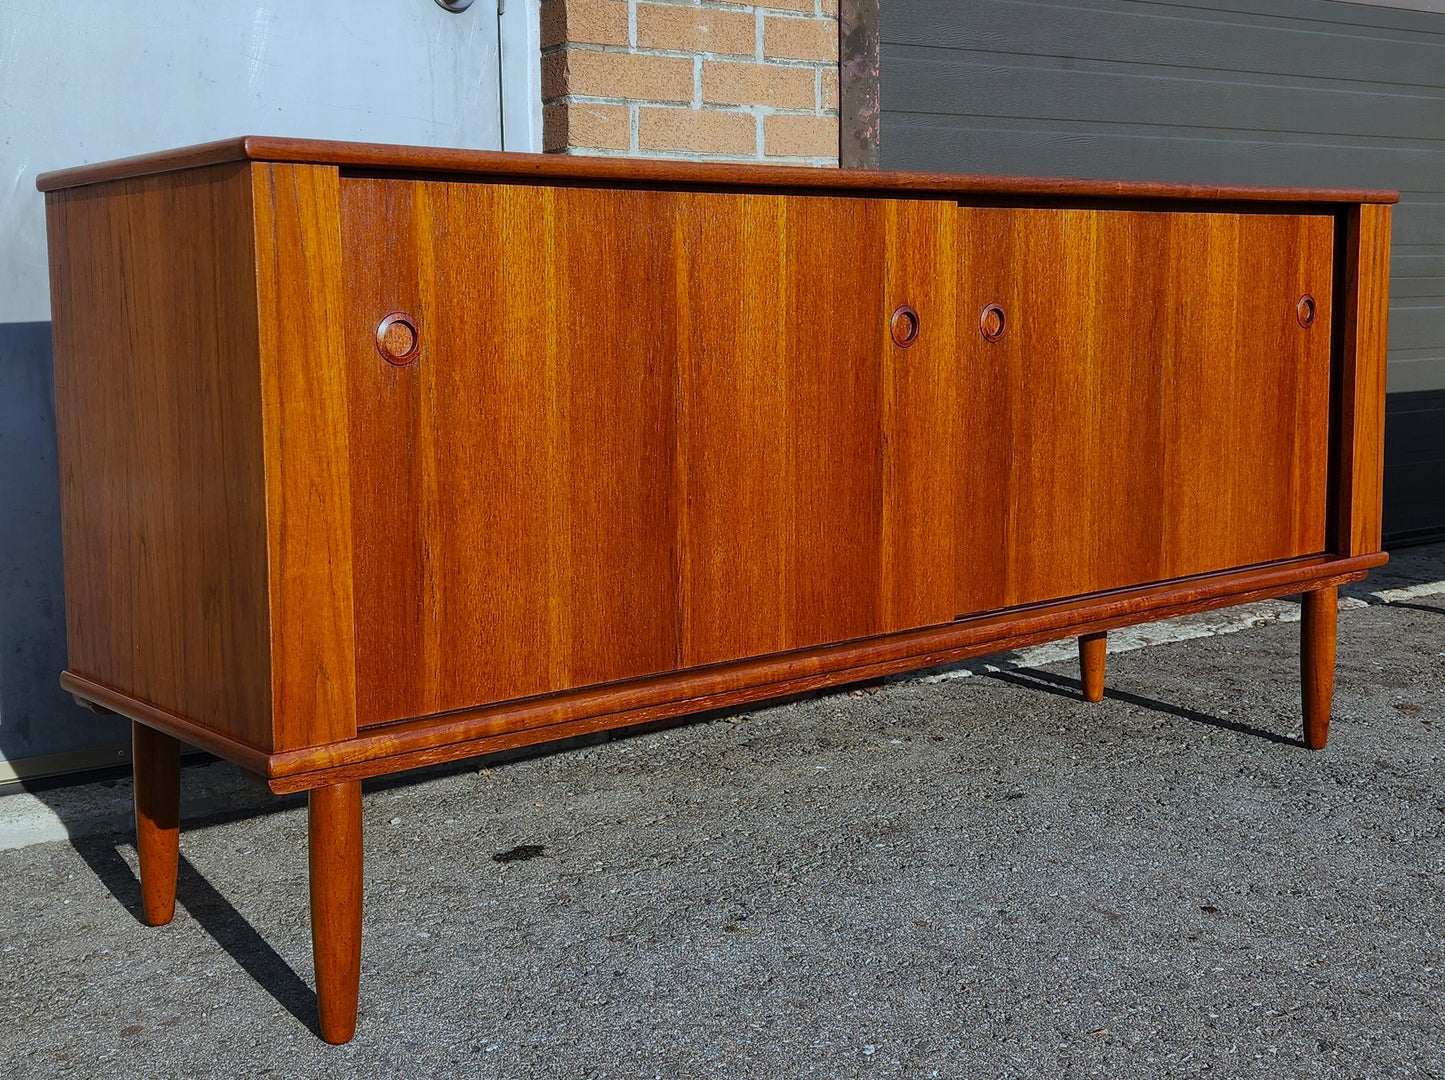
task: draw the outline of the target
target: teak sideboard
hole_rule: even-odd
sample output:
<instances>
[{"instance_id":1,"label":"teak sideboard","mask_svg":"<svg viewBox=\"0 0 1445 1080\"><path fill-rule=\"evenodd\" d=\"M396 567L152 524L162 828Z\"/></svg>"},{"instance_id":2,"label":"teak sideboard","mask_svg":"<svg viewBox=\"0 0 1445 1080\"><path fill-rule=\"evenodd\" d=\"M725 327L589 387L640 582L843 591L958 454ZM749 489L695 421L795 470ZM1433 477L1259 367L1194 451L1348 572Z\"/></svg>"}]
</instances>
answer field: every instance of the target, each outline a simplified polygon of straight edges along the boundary
<instances>
[{"instance_id":1,"label":"teak sideboard","mask_svg":"<svg viewBox=\"0 0 1445 1080\"><path fill-rule=\"evenodd\" d=\"M1109 628L1273 596L1301 593L1304 742L1323 747L1331 711L1337 588L1379 564L1390 193L853 172L532 156L251 137L46 175L70 664L61 683L82 702L132 718L138 841L146 920L168 922L175 900L180 742L226 757L279 793L308 790L312 920L321 1034L338 1043L354 1033L360 953L361 779L431 763L869 679L1059 637L1078 637L1086 698L1100 699Z\"/></svg>"}]
</instances>

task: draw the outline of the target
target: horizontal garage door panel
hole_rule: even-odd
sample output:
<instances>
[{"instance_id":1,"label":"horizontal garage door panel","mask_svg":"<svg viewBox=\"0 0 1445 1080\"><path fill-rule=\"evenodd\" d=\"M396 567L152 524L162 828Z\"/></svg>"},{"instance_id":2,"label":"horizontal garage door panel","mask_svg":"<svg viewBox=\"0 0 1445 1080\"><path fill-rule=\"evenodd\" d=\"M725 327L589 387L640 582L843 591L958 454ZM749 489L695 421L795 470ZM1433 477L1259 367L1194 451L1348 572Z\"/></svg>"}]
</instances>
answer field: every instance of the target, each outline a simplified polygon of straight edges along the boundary
<instances>
[{"instance_id":1,"label":"horizontal garage door panel","mask_svg":"<svg viewBox=\"0 0 1445 1080\"><path fill-rule=\"evenodd\" d=\"M1078 3L1007 0L892 0L881 5L881 163L887 168L1196 182L1398 189L1403 195L1394 217L1389 375L1390 417L1411 416L1411 433L1386 438L1386 536L1422 535L1427 518L1445 534L1445 413L1445 14L1325 0L1190 0L1167 4L1128 0L1088 0Z\"/></svg>"}]
</instances>

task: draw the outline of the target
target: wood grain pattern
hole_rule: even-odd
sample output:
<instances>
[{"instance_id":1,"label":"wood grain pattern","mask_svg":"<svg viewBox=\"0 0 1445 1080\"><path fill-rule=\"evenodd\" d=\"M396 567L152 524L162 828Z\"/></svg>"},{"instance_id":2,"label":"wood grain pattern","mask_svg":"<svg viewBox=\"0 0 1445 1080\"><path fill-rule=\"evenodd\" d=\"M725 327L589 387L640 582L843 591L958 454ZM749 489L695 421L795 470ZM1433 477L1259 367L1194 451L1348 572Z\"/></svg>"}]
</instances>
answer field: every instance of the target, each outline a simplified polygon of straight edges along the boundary
<instances>
[{"instance_id":1,"label":"wood grain pattern","mask_svg":"<svg viewBox=\"0 0 1445 1080\"><path fill-rule=\"evenodd\" d=\"M469 174L476 178L524 178L541 181L605 181L633 187L659 184L802 191L824 189L863 193L976 194L985 192L1030 197L1087 198L1145 198L1302 203L1394 203L1399 194L1381 190L1194 184L860 170L832 170L785 166L704 163L618 158L595 158L250 136L39 174L36 184L45 191L232 161L285 162L393 172L413 176L424 173Z\"/></svg>"},{"instance_id":2,"label":"wood grain pattern","mask_svg":"<svg viewBox=\"0 0 1445 1080\"><path fill-rule=\"evenodd\" d=\"M1181 615L1347 583L1388 560L1382 552L1357 558L1311 557L1274 565L1125 590L1095 597L1036 605L1012 611L983 615L946 625L677 673L401 723L360 733L356 739L326 747L271 755L264 771L276 793L303 790L338 779L361 778L525 745L801 693L959 661L974 656ZM105 701L126 714L125 703L112 698Z\"/></svg>"},{"instance_id":3,"label":"wood grain pattern","mask_svg":"<svg viewBox=\"0 0 1445 1080\"><path fill-rule=\"evenodd\" d=\"M347 258L347 330L357 590L357 661L360 722L366 724L673 669L678 658L672 457L676 342L673 308L672 194L347 180L342 185L342 228ZM376 323L397 308L416 316L423 345L416 361L403 368L386 363L373 346ZM497 242L476 243L479 231Z\"/></svg>"},{"instance_id":4,"label":"wood grain pattern","mask_svg":"<svg viewBox=\"0 0 1445 1080\"><path fill-rule=\"evenodd\" d=\"M319 1028L323 1039L333 1045L350 1041L355 1031L359 996L363 887L363 856L360 782L344 781L311 790L308 805L308 849L310 908Z\"/></svg>"},{"instance_id":5,"label":"wood grain pattern","mask_svg":"<svg viewBox=\"0 0 1445 1080\"><path fill-rule=\"evenodd\" d=\"M996 345L1006 366L1007 425L1012 441L1007 467L1006 604L1013 605L1130 585L1159 578L1162 486L1170 481L1161 463L1159 314L1151 276L1163 249L1163 216L1129 212L969 209L974 228L1002 256L965 296L964 307L977 312L990 302L1000 302L1008 319L1004 336Z\"/></svg>"},{"instance_id":6,"label":"wood grain pattern","mask_svg":"<svg viewBox=\"0 0 1445 1080\"><path fill-rule=\"evenodd\" d=\"M1013 448L1009 426L999 421L1008 411L1006 350L982 340L977 296L995 296L1008 274L1007 253L951 202L889 200L885 205L885 313L905 303L919 311L919 339L908 349L898 348L887 335L879 335L875 346L883 356L882 417L884 452L884 500L880 561L883 629L900 630L949 622L961 612L991 610L1005 604L1006 469Z\"/></svg>"},{"instance_id":7,"label":"wood grain pattern","mask_svg":"<svg viewBox=\"0 0 1445 1080\"><path fill-rule=\"evenodd\" d=\"M251 747L272 750L268 628L266 519L260 384L257 374L256 280L248 166L226 165L51 194L47 203L70 670Z\"/></svg>"},{"instance_id":8,"label":"wood grain pattern","mask_svg":"<svg viewBox=\"0 0 1445 1080\"><path fill-rule=\"evenodd\" d=\"M245 772L262 775L266 772L269 753L220 730L138 698L132 693L78 674L71 669L60 673L59 684L79 702L104 713L121 715L172 736L188 745L205 750L236 764Z\"/></svg>"},{"instance_id":9,"label":"wood grain pattern","mask_svg":"<svg viewBox=\"0 0 1445 1080\"><path fill-rule=\"evenodd\" d=\"M180 787L180 745L173 737L133 721L132 734L136 842L143 916L150 926L161 926L169 923L174 916L178 862Z\"/></svg>"},{"instance_id":10,"label":"wood grain pattern","mask_svg":"<svg viewBox=\"0 0 1445 1080\"><path fill-rule=\"evenodd\" d=\"M961 235L971 256L957 289L960 323L953 348L973 382L967 403L924 393L912 402L914 424L935 403L944 426L931 441L936 454L986 457L1001 473L965 484L977 507L957 515L961 525L985 532L1001 521L1005 567L992 569L993 537L980 535L968 552L986 582L1004 586L997 602L983 588L954 596L956 614L1098 591L1324 551L1325 488L1328 463L1329 301L1322 299L1316 324L1307 331L1296 323L1293 306L1303 291L1328 299L1332 283L1332 219L1322 216L1154 213L1123 211L963 208ZM1007 330L993 345L965 325L991 302L1004 307ZM947 511L948 496L934 493L915 525ZM896 362L918 367L910 354Z\"/></svg>"},{"instance_id":11,"label":"wood grain pattern","mask_svg":"<svg viewBox=\"0 0 1445 1080\"><path fill-rule=\"evenodd\" d=\"M258 362L263 404L269 578L270 644L275 749L290 749L349 737L356 732L351 519L347 417L347 365L341 362L342 293L336 170L292 165L253 166L256 285L259 337L253 364Z\"/></svg>"},{"instance_id":12,"label":"wood grain pattern","mask_svg":"<svg viewBox=\"0 0 1445 1080\"><path fill-rule=\"evenodd\" d=\"M1150 586L978 616L942 626L670 674L410 720L366 731L328 747L266 754L68 671L60 680L68 692L236 762L243 771L266 780L275 793L302 791L335 781L380 775L510 748L816 690L954 662L977 655L1357 581L1389 559L1383 552L1349 558L1322 556Z\"/></svg>"},{"instance_id":13,"label":"wood grain pattern","mask_svg":"<svg viewBox=\"0 0 1445 1080\"><path fill-rule=\"evenodd\" d=\"M1326 216L1181 215L1169 216L1167 257L1152 285L1166 305L1161 313L1164 440L1161 450L1170 482L1161 493L1166 534L1160 573L1170 577L1326 550L1334 219ZM1318 300L1314 325L1302 328L1296 317L1295 304L1307 292Z\"/></svg>"},{"instance_id":14,"label":"wood grain pattern","mask_svg":"<svg viewBox=\"0 0 1445 1080\"><path fill-rule=\"evenodd\" d=\"M949 0L920 0L890 14L885 52L884 160L890 168L929 169L976 161L999 173L1061 172L1071 175L1334 185L1386 184L1406 192L1393 216L1390 412L1408 408L1406 393L1445 386L1445 146L1445 100L1411 84L1439 85L1438 41L1441 14L1373 4L1321 4L1300 0L1170 5L1089 0L1065 6L984 0L959 8ZM1402 545L1445 536L1445 425L1430 417L1423 436L1401 438L1411 419L1388 417L1384 534ZM1349 550L1349 531L1332 531L1331 550Z\"/></svg>"},{"instance_id":15,"label":"wood grain pattern","mask_svg":"<svg viewBox=\"0 0 1445 1080\"><path fill-rule=\"evenodd\" d=\"M1342 358L1337 514L1333 527L1334 549L1343 554L1361 554L1381 549L1385 394L1389 303L1391 210L1390 206L1362 206L1348 214L1343 292L1345 299Z\"/></svg>"},{"instance_id":16,"label":"wood grain pattern","mask_svg":"<svg viewBox=\"0 0 1445 1080\"><path fill-rule=\"evenodd\" d=\"M1338 611L1338 586L1332 586L1306 592L1302 595L1301 656L1303 731L1305 744L1311 749L1320 750L1326 746L1330 725L1335 664Z\"/></svg>"},{"instance_id":17,"label":"wood grain pattern","mask_svg":"<svg viewBox=\"0 0 1445 1080\"><path fill-rule=\"evenodd\" d=\"M751 195L680 196L678 301L669 314L679 321L680 376L677 468L685 488L680 531L682 666L691 667L877 633L881 496L878 351L887 326L881 303L882 276L875 256L883 229L877 203Z\"/></svg>"},{"instance_id":18,"label":"wood grain pattern","mask_svg":"<svg viewBox=\"0 0 1445 1080\"><path fill-rule=\"evenodd\" d=\"M277 755L357 742L358 727L440 715L438 731L512 699L603 701L579 689L613 682L663 694L671 672L782 654L779 671L816 648L970 617L946 632L981 633L976 615L1282 560L1323 552L1334 218L1320 215L958 206L948 200L885 200L339 178L333 168L256 165L236 228L251 243L260 319L249 342L257 367L268 542L269 606L251 615L270 640L272 698L255 711L269 722L248 740L182 704L147 694L124 668L74 671L67 686L249 760L237 742ZM375 351L375 324L396 308L414 315L423 344L413 364L391 365ZM888 315L901 303L917 307L924 331L909 350L888 338ZM986 303L1002 304L1008 330L988 343L974 322ZM1322 298L1317 324L1303 329L1291 317L1299 292ZM908 664L909 644L900 638L864 664ZM840 679L845 648L802 675ZM541 725L569 718L527 706L503 710Z\"/></svg>"},{"instance_id":19,"label":"wood grain pattern","mask_svg":"<svg viewBox=\"0 0 1445 1080\"><path fill-rule=\"evenodd\" d=\"M1102 701L1104 693L1107 656L1107 632L1082 635L1078 639L1081 675L1081 684L1085 700L1094 703Z\"/></svg>"},{"instance_id":20,"label":"wood grain pattern","mask_svg":"<svg viewBox=\"0 0 1445 1080\"><path fill-rule=\"evenodd\" d=\"M1321 747L1327 734L1338 586L1386 560L1377 547L1383 292L1389 209L1314 214L1276 192L1270 212L1186 211L1180 189L1132 187L1176 202L1094 205L1108 185L875 176L859 185L752 170L684 169L245 139L194 156L315 153L322 163L222 164L65 190L50 197L71 655L62 685L79 698L135 719L136 799L146 918L163 922L173 912L179 737L223 754L278 792L309 790L311 900L320 1034L345 1043L356 1028L362 901L361 778L478 754L871 679L1061 637L1078 637L1085 697L1100 699L1110 628L1305 590L1302 660L1306 742ZM959 205L970 184L1073 203ZM340 173L339 162L407 170L407 177ZM377 339L398 311L409 331L385 350ZM1312 326L1295 317L1301 293L1319 302ZM920 333L889 332L904 307ZM884 190L951 197L867 198ZM472 177L415 178L450 166Z\"/></svg>"}]
</instances>

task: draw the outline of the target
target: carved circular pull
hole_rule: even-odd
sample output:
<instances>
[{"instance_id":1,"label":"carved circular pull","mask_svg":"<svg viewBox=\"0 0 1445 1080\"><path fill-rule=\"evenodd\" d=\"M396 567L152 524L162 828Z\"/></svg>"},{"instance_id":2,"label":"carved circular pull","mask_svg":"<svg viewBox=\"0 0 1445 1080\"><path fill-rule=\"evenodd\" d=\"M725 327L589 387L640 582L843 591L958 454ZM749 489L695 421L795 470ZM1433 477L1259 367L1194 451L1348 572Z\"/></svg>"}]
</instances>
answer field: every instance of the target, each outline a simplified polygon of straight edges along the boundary
<instances>
[{"instance_id":1,"label":"carved circular pull","mask_svg":"<svg viewBox=\"0 0 1445 1080\"><path fill-rule=\"evenodd\" d=\"M985 340L989 342L997 342L1003 336L1006 325L1006 317L1003 309L998 303L990 303L983 308L980 318L980 331Z\"/></svg>"},{"instance_id":2,"label":"carved circular pull","mask_svg":"<svg viewBox=\"0 0 1445 1080\"><path fill-rule=\"evenodd\" d=\"M1296 305L1296 311L1297 319L1300 325L1307 328L1313 324L1316 318L1317 308L1316 302L1313 296L1305 293L1298 301Z\"/></svg>"},{"instance_id":3,"label":"carved circular pull","mask_svg":"<svg viewBox=\"0 0 1445 1080\"><path fill-rule=\"evenodd\" d=\"M921 320L916 310L908 305L902 305L895 310L892 316L890 326L892 338L899 347L906 348L911 346L917 340L921 327Z\"/></svg>"},{"instance_id":4,"label":"carved circular pull","mask_svg":"<svg viewBox=\"0 0 1445 1080\"><path fill-rule=\"evenodd\" d=\"M387 362L396 365L410 364L416 357L420 343L419 331L413 318L404 312L392 312L381 319L376 331L376 340L378 351Z\"/></svg>"}]
</instances>

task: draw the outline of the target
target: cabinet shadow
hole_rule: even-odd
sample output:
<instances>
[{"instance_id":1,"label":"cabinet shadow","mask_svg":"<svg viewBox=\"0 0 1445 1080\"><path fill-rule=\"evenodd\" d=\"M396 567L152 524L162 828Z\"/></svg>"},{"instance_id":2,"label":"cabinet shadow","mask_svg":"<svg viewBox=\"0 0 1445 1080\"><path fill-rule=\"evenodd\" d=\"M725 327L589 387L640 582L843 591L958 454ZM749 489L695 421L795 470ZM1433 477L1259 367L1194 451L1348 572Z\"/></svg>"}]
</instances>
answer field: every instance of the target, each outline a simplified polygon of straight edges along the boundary
<instances>
[{"instance_id":1,"label":"cabinet shadow","mask_svg":"<svg viewBox=\"0 0 1445 1080\"><path fill-rule=\"evenodd\" d=\"M1193 722L1284 745L1304 747L1304 741L1238 721L1230 720L1196 710L1106 686L1105 697L1141 708L1178 717ZM1024 667L1005 671L987 671L983 673L986 677L1025 689L1049 693L1082 703L1082 683L1076 678L1052 673L1033 668Z\"/></svg>"},{"instance_id":2,"label":"cabinet shadow","mask_svg":"<svg viewBox=\"0 0 1445 1080\"><path fill-rule=\"evenodd\" d=\"M181 854L178 865L177 901L241 968L314 1035L320 1039L316 994L308 985L220 892ZM140 882L118 849L116 836L95 836L72 840L72 846L95 874L138 923L154 933L166 933L166 927L150 928L142 917Z\"/></svg>"}]
</instances>

